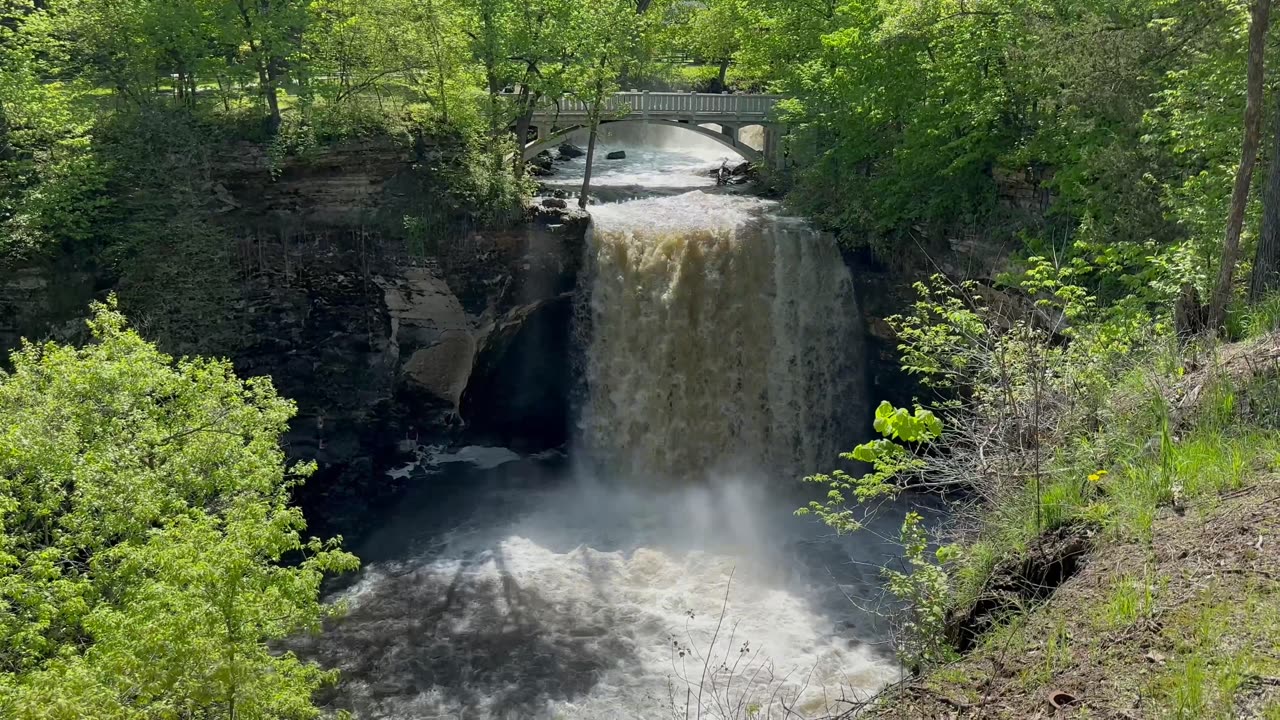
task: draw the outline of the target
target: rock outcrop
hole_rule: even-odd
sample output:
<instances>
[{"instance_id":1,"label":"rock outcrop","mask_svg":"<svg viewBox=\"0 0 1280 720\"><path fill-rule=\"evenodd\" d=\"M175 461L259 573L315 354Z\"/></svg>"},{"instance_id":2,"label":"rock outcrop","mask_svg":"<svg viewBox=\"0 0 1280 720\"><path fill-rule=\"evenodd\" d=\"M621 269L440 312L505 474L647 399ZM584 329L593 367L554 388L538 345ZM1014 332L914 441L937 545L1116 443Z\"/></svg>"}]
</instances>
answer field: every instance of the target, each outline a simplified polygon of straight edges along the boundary
<instances>
[{"instance_id":1,"label":"rock outcrop","mask_svg":"<svg viewBox=\"0 0 1280 720\"><path fill-rule=\"evenodd\" d=\"M376 284L383 289L385 306L390 318L389 341L390 360L398 365L397 371L402 377L402 381L422 392L433 401L456 412L459 408L462 393L469 380L477 349L477 340L470 321L457 298L443 279L427 268L409 267L395 277L375 277Z\"/></svg>"},{"instance_id":2,"label":"rock outcrop","mask_svg":"<svg viewBox=\"0 0 1280 720\"><path fill-rule=\"evenodd\" d=\"M0 357L0 363L7 363L8 352L19 347L22 338L39 339L76 340L84 335L85 325L78 319L85 316L88 304L97 297L95 276L90 268L65 258L35 262L8 269L0 269Z\"/></svg>"},{"instance_id":3,"label":"rock outcrop","mask_svg":"<svg viewBox=\"0 0 1280 720\"><path fill-rule=\"evenodd\" d=\"M531 174L536 177L542 177L549 176L554 174L554 159L552 155L549 151L543 151L526 163L528 169Z\"/></svg>"}]
</instances>

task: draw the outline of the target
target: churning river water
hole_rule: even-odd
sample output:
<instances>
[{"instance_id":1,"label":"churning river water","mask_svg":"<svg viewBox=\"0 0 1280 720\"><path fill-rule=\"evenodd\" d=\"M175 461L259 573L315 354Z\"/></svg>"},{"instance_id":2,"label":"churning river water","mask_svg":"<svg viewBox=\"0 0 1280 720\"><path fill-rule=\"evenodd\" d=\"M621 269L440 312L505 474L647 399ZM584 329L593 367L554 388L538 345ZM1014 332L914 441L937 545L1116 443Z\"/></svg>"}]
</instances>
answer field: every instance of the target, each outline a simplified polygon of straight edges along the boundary
<instances>
[{"instance_id":1,"label":"churning river water","mask_svg":"<svg viewBox=\"0 0 1280 720\"><path fill-rule=\"evenodd\" d=\"M357 551L366 563L356 582L329 599L349 603L349 613L299 649L343 673L331 703L362 718L572 720L703 718L819 718L838 714L899 675L873 611L882 596L879 568L890 560L900 513L889 513L866 532L843 538L793 512L819 492L796 478L834 465L837 452L851 448L867 408L862 389L861 338L852 280L832 239L756 197L719 191L709 175L727 151L694 136L607 136L599 154L625 148L627 160L597 160L596 179L603 197L635 199L595 205L577 326L586 388L568 453L521 457L503 449L423 450L409 497ZM582 160L561 165L557 182L569 188L581 179Z\"/></svg>"}]
</instances>

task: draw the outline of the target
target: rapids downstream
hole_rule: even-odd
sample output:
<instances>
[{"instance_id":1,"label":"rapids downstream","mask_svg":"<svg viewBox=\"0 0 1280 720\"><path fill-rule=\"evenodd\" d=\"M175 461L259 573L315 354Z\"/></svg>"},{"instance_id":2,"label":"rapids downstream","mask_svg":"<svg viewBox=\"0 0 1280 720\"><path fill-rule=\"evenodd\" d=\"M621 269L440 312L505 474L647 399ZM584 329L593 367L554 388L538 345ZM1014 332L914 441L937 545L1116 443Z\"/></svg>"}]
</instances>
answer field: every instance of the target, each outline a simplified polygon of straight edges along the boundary
<instances>
[{"instance_id":1,"label":"rapids downstream","mask_svg":"<svg viewBox=\"0 0 1280 720\"><path fill-rule=\"evenodd\" d=\"M838 452L853 447L868 404L863 396L860 331L852 280L833 241L763 199L720 191L708 175L727 151L690 133L686 143L668 136L607 137L599 153L625 148L628 160L596 162L602 196L636 198L593 206L588 268L576 318L584 388L575 442L567 453L522 458L504 449L422 450L413 492L358 552L366 564L356 583L330 599L348 602L349 613L298 649L343 673L331 703L361 718L575 720L702 718L820 718L838 714L899 675L872 610L883 600L878 568L889 560L901 513L885 513L884 523L852 538L838 538L815 521L792 516L817 491L796 478L832 466ZM581 178L582 160L558 165L566 190Z\"/></svg>"}]
</instances>

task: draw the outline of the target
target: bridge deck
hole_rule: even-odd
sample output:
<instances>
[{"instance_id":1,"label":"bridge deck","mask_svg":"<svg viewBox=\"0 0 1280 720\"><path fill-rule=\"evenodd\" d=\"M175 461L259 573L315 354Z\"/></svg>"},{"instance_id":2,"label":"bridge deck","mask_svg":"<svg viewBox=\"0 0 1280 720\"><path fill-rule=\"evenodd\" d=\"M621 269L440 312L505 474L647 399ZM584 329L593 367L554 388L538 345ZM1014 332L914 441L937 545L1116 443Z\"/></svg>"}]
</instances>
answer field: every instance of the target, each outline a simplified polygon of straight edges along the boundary
<instances>
[{"instance_id":1,"label":"bridge deck","mask_svg":"<svg viewBox=\"0 0 1280 720\"><path fill-rule=\"evenodd\" d=\"M714 122L718 119L733 122L763 122L768 120L771 113L782 97L770 95L746 95L632 92L619 92L606 99L604 110L606 117L615 118L620 115L660 118L698 119L704 122ZM585 119L589 111L587 105L573 98L563 98L557 107L542 109L535 113L534 120L571 121Z\"/></svg>"}]
</instances>

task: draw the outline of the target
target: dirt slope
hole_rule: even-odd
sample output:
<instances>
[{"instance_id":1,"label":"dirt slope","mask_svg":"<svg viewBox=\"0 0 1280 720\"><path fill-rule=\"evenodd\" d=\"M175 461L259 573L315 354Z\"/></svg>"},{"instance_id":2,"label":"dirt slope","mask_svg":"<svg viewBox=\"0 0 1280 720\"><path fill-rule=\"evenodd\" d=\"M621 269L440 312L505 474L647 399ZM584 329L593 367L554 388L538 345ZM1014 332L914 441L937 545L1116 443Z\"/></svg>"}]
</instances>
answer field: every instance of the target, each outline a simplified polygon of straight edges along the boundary
<instances>
[{"instance_id":1,"label":"dirt slope","mask_svg":"<svg viewBox=\"0 0 1280 720\"><path fill-rule=\"evenodd\" d=\"M1171 508L1160 511L1151 542L1100 542L1082 570L1063 585L1045 605L991 633L962 661L933 671L887 694L870 717L911 719L1156 718L1249 718L1280 719L1280 481L1269 475L1255 485L1178 513Z\"/></svg>"}]
</instances>

